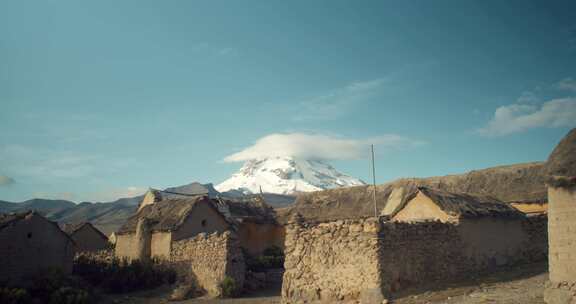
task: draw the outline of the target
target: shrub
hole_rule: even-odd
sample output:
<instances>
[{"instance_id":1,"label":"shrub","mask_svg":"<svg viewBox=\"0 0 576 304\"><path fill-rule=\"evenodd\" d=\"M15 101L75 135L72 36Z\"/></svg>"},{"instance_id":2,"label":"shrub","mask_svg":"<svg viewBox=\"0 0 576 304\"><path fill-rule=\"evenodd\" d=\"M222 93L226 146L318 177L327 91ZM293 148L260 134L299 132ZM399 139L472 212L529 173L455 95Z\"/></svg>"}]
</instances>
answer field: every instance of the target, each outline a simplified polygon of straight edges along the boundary
<instances>
[{"instance_id":1,"label":"shrub","mask_svg":"<svg viewBox=\"0 0 576 304\"><path fill-rule=\"evenodd\" d=\"M157 259L147 262L142 262L138 260L130 261L125 259L121 260L114 258L109 261L105 261L87 256L79 256L75 259L74 266L74 273L94 285L102 288L106 291L112 293L118 293L127 292L144 289L154 288L166 283L173 284L176 280L176 275L175 271Z\"/></svg>"},{"instance_id":2,"label":"shrub","mask_svg":"<svg viewBox=\"0 0 576 304\"><path fill-rule=\"evenodd\" d=\"M225 298L231 297L237 294L237 288L236 283L234 279L226 275L220 284L221 294L221 296Z\"/></svg>"},{"instance_id":3,"label":"shrub","mask_svg":"<svg viewBox=\"0 0 576 304\"><path fill-rule=\"evenodd\" d=\"M0 303L9 304L25 304L31 302L31 298L27 290L20 288L0 288Z\"/></svg>"},{"instance_id":4,"label":"shrub","mask_svg":"<svg viewBox=\"0 0 576 304\"><path fill-rule=\"evenodd\" d=\"M254 257L244 252L245 259L247 270L255 272L260 272L264 271L268 269L283 268L284 262L284 254L281 248L274 246L268 248L263 251L262 255Z\"/></svg>"}]
</instances>

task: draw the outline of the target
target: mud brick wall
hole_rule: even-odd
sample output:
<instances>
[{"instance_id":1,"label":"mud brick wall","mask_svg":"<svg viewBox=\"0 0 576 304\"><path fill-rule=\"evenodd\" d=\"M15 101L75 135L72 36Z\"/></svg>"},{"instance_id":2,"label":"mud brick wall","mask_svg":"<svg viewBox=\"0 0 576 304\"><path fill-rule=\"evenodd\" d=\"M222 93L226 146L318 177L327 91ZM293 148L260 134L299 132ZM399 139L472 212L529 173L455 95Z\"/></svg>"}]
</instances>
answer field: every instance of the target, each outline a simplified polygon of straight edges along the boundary
<instances>
[{"instance_id":1,"label":"mud brick wall","mask_svg":"<svg viewBox=\"0 0 576 304\"><path fill-rule=\"evenodd\" d=\"M232 233L228 231L221 234L217 233L209 234L201 233L192 238L180 240L172 243L172 248L170 258L170 262L176 270L180 280L191 280L206 291L211 296L221 296L220 284L226 276L233 278L238 288L242 288L244 283L245 271L245 265L243 255L237 237Z\"/></svg>"},{"instance_id":2,"label":"mud brick wall","mask_svg":"<svg viewBox=\"0 0 576 304\"><path fill-rule=\"evenodd\" d=\"M548 304L555 304L576 303L576 186L564 187L554 187L550 186L548 189L549 203L549 220L548 224L549 238L549 260L550 282L547 287L545 294L545 299Z\"/></svg>"}]
</instances>

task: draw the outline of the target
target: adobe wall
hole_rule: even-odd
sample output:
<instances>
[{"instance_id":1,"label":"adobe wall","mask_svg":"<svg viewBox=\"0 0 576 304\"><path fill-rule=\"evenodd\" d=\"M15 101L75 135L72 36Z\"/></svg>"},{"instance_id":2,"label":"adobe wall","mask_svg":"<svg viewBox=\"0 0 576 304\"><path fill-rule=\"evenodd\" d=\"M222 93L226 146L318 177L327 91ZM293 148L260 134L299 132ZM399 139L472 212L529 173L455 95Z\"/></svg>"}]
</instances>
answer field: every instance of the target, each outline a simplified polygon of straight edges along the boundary
<instances>
[{"instance_id":1,"label":"adobe wall","mask_svg":"<svg viewBox=\"0 0 576 304\"><path fill-rule=\"evenodd\" d=\"M489 221L481 221L455 224L435 222L406 223L398 222L381 222L373 219L340 221L306 225L291 224L287 226L285 249L286 258L282 297L286 303L317 302L331 302L358 300L362 303L376 303L391 294L409 287L434 282L451 282L467 276L489 271L499 266L533 262L545 259L546 251L546 218L539 218L507 223L496 223ZM494 235L492 226L510 231L500 231Z\"/></svg>"},{"instance_id":2,"label":"adobe wall","mask_svg":"<svg viewBox=\"0 0 576 304\"><path fill-rule=\"evenodd\" d=\"M80 252L84 252L86 251L90 252L94 252L106 249L109 245L109 241L101 236L101 235L88 225L84 225L83 227L73 233L70 237L76 242L76 251Z\"/></svg>"},{"instance_id":3,"label":"adobe wall","mask_svg":"<svg viewBox=\"0 0 576 304\"><path fill-rule=\"evenodd\" d=\"M201 233L211 233L215 232L224 233L229 227L229 225L220 213L212 207L205 201L200 201L195 204L194 209L181 226L177 230L173 232L172 239L176 241L189 238Z\"/></svg>"},{"instance_id":4,"label":"adobe wall","mask_svg":"<svg viewBox=\"0 0 576 304\"><path fill-rule=\"evenodd\" d=\"M50 268L56 268L61 270L66 274L71 274L74 255L74 244L56 224L52 223L38 215L29 215L24 219L18 221L11 225L0 230L0 274L0 281L8 281L15 284L24 283L23 279L27 277L34 276L38 272Z\"/></svg>"},{"instance_id":5,"label":"adobe wall","mask_svg":"<svg viewBox=\"0 0 576 304\"><path fill-rule=\"evenodd\" d=\"M137 245L135 234L131 233L132 234L117 234L116 237L115 254L117 258L123 259L125 258L129 260L136 259L138 258Z\"/></svg>"},{"instance_id":6,"label":"adobe wall","mask_svg":"<svg viewBox=\"0 0 576 304\"><path fill-rule=\"evenodd\" d=\"M240 226L238 233L239 240L242 247L250 254L254 256L260 255L264 250L270 247L275 246L280 248L284 248L284 242L285 234L283 226L272 224L260 224L249 222L243 222Z\"/></svg>"},{"instance_id":7,"label":"adobe wall","mask_svg":"<svg viewBox=\"0 0 576 304\"><path fill-rule=\"evenodd\" d=\"M551 185L548 189L549 204L549 221L548 225L549 235L549 261L550 281L545 292L545 301L550 304L571 304L576 303L576 186L568 187L552 187Z\"/></svg>"},{"instance_id":8,"label":"adobe wall","mask_svg":"<svg viewBox=\"0 0 576 304\"><path fill-rule=\"evenodd\" d=\"M180 280L193 280L211 296L215 297L221 295L221 291L219 285L226 276L233 278L239 288L243 287L245 274L245 265L243 255L237 237L232 233L228 231L221 234L216 232L208 235L202 233L192 238L176 241L172 243L172 248L170 260L177 272Z\"/></svg>"},{"instance_id":9,"label":"adobe wall","mask_svg":"<svg viewBox=\"0 0 576 304\"><path fill-rule=\"evenodd\" d=\"M169 259L170 257L171 246L172 238L172 232L153 232L151 238L151 257L158 257L162 259Z\"/></svg>"}]
</instances>

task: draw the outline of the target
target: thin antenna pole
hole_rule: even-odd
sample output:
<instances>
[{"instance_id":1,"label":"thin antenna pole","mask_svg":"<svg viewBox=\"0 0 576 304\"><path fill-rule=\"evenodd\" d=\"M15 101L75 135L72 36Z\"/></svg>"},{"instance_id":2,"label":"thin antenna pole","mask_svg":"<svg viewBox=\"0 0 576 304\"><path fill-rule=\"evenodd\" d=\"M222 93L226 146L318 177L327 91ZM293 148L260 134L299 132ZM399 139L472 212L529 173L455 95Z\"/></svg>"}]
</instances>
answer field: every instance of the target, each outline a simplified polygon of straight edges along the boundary
<instances>
[{"instance_id":1,"label":"thin antenna pole","mask_svg":"<svg viewBox=\"0 0 576 304\"><path fill-rule=\"evenodd\" d=\"M371 148L371 159L372 167L373 187L373 195L374 209L374 213L375 217L378 217L377 205L376 194L376 187L375 170L374 151L374 146L372 143Z\"/></svg>"}]
</instances>

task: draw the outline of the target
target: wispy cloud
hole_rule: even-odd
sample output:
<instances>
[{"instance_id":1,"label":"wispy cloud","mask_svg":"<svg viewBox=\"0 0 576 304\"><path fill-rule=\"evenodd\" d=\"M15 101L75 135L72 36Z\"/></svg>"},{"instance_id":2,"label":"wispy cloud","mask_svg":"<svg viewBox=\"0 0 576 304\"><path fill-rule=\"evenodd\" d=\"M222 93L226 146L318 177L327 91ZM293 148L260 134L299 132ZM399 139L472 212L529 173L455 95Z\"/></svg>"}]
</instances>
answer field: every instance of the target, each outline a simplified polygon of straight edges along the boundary
<instances>
[{"instance_id":1,"label":"wispy cloud","mask_svg":"<svg viewBox=\"0 0 576 304\"><path fill-rule=\"evenodd\" d=\"M336 119L344 115L355 105L365 102L376 96L379 91L387 82L385 78L374 79L374 80L355 82L345 86L346 87L336 89L323 95L304 100L299 103L298 113L292 118L297 121L308 120L331 120Z\"/></svg>"},{"instance_id":2,"label":"wispy cloud","mask_svg":"<svg viewBox=\"0 0 576 304\"><path fill-rule=\"evenodd\" d=\"M525 131L530 129L546 127L550 128L559 127L569 127L576 126L576 97L566 97L547 101L540 106L518 103L500 107L496 109L494 116L486 126L477 130L480 135L491 137L502 136Z\"/></svg>"},{"instance_id":3,"label":"wispy cloud","mask_svg":"<svg viewBox=\"0 0 576 304\"><path fill-rule=\"evenodd\" d=\"M363 139L352 139L330 135L297 133L275 133L263 137L259 139L252 145L236 153L227 156L223 161L230 162L237 162L268 157L292 156L307 159L356 159L366 157L369 145L374 144L379 146L380 150L388 151L390 150L411 148L423 144L423 142L394 134L389 134Z\"/></svg>"},{"instance_id":4,"label":"wispy cloud","mask_svg":"<svg viewBox=\"0 0 576 304\"><path fill-rule=\"evenodd\" d=\"M11 185L15 183L15 180L12 178L8 176L4 175L0 175L0 187L3 186L7 186Z\"/></svg>"},{"instance_id":5,"label":"wispy cloud","mask_svg":"<svg viewBox=\"0 0 576 304\"><path fill-rule=\"evenodd\" d=\"M571 91L576 92L576 80L571 78L565 78L558 83L557 87L562 90Z\"/></svg>"}]
</instances>

